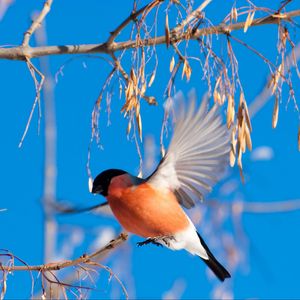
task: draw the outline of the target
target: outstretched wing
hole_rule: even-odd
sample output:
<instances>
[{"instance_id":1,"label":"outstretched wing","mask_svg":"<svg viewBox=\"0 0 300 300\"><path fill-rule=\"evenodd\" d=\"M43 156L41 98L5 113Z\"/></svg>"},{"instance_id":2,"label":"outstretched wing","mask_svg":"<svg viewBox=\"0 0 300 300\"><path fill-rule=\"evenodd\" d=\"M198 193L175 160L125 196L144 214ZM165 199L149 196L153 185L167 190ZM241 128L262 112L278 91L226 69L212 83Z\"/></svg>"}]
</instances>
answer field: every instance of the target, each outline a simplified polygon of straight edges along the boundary
<instances>
[{"instance_id":1,"label":"outstretched wing","mask_svg":"<svg viewBox=\"0 0 300 300\"><path fill-rule=\"evenodd\" d=\"M222 174L228 162L230 147L230 141L227 127L223 125L222 118L219 111L217 103L208 111L208 106L207 99L203 99L200 108L196 106L195 96L189 100L187 106L182 103L175 115L176 118L174 132L168 151L152 175L148 177L148 182L158 188L165 188L173 190L180 204L187 208L194 206L193 199L197 198L201 200L206 193L211 191L212 187L218 180ZM184 98L181 94L175 98ZM180 99L174 99L178 103Z\"/></svg>"}]
</instances>

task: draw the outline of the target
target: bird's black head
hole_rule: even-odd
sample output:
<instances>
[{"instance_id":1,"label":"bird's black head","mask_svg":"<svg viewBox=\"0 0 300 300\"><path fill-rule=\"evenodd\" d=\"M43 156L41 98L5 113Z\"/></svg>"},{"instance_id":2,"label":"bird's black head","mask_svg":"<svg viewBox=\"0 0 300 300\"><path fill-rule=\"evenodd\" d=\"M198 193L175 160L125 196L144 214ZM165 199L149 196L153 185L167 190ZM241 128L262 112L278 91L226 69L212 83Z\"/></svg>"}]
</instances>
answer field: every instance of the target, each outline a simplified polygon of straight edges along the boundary
<instances>
[{"instance_id":1,"label":"bird's black head","mask_svg":"<svg viewBox=\"0 0 300 300\"><path fill-rule=\"evenodd\" d=\"M117 176L125 174L126 172L122 170L116 169L108 169L99 174L94 180L93 182L92 193L95 194L100 194L104 196L107 196L108 194L108 188L110 184L112 178Z\"/></svg>"}]
</instances>

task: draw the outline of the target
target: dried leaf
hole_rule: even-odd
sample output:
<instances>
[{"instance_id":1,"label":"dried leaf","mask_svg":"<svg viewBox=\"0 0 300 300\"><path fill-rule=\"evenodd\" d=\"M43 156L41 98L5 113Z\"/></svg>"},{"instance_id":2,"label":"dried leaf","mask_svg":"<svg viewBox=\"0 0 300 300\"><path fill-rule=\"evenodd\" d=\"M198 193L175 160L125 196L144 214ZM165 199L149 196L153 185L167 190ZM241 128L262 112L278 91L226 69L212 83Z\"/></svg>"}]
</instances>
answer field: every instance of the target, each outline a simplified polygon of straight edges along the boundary
<instances>
[{"instance_id":1,"label":"dried leaf","mask_svg":"<svg viewBox=\"0 0 300 300\"><path fill-rule=\"evenodd\" d=\"M152 87L151 86L155 78L156 74L156 72L154 71L151 76L148 84L148 87Z\"/></svg>"},{"instance_id":2,"label":"dried leaf","mask_svg":"<svg viewBox=\"0 0 300 300\"><path fill-rule=\"evenodd\" d=\"M169 69L171 73L173 71L175 64L175 62L174 55L171 60Z\"/></svg>"},{"instance_id":3,"label":"dried leaf","mask_svg":"<svg viewBox=\"0 0 300 300\"><path fill-rule=\"evenodd\" d=\"M276 128L278 120L279 106L278 99L277 95L275 98L274 109L273 107L272 123L272 127L273 129Z\"/></svg>"},{"instance_id":4,"label":"dried leaf","mask_svg":"<svg viewBox=\"0 0 300 300\"><path fill-rule=\"evenodd\" d=\"M167 48L169 47L170 43L170 32L169 27L168 14L166 14L165 25L165 30L166 44Z\"/></svg>"}]
</instances>

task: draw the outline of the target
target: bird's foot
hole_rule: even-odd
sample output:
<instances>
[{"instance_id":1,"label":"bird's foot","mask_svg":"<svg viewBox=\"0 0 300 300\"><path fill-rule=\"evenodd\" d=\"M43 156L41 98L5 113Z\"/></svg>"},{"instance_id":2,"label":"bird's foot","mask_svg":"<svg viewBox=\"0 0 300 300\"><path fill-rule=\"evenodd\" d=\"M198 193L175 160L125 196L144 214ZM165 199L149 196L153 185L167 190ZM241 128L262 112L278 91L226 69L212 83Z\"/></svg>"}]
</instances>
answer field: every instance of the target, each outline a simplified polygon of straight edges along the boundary
<instances>
[{"instance_id":1,"label":"bird's foot","mask_svg":"<svg viewBox=\"0 0 300 300\"><path fill-rule=\"evenodd\" d=\"M162 246L158 241L157 243L158 238L149 238L141 242L138 242L137 245L139 247L152 243L150 244L153 244L157 246Z\"/></svg>"},{"instance_id":2,"label":"bird's foot","mask_svg":"<svg viewBox=\"0 0 300 300\"><path fill-rule=\"evenodd\" d=\"M175 237L173 236L164 236L159 239L164 242L167 247L170 247L170 242L171 240L175 240Z\"/></svg>"}]
</instances>

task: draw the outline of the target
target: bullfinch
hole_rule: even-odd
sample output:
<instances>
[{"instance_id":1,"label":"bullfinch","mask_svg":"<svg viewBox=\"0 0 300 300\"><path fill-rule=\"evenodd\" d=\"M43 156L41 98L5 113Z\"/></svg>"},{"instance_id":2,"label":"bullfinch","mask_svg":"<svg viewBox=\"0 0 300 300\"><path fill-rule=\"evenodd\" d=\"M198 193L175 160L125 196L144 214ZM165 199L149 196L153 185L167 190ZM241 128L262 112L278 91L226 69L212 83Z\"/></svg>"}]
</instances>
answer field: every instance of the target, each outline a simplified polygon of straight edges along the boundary
<instances>
[{"instance_id":1,"label":"bullfinch","mask_svg":"<svg viewBox=\"0 0 300 300\"><path fill-rule=\"evenodd\" d=\"M208 101L204 98L198 107L194 98L189 100L187 105L182 104L175 113L175 123L173 135L168 150L153 173L148 177L143 179L132 175L125 171L118 169L109 169L102 172L93 180L92 193L101 195L105 197L114 215L125 230L146 239L138 245L151 243L165 246L173 250L179 250L184 249L194 255L198 255L221 281L231 277L229 273L216 259L198 232L190 219L182 208L190 208L194 206L197 199L202 200L204 195L211 190L213 185L218 179L228 163L228 159L230 148L230 141L227 127L223 123L217 103L208 111Z\"/></svg>"}]
</instances>

